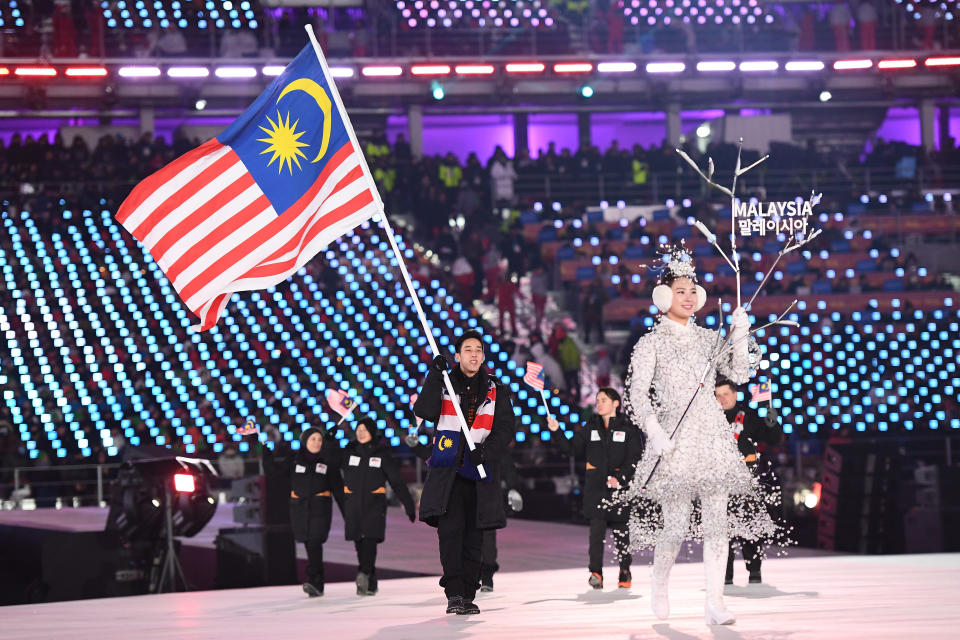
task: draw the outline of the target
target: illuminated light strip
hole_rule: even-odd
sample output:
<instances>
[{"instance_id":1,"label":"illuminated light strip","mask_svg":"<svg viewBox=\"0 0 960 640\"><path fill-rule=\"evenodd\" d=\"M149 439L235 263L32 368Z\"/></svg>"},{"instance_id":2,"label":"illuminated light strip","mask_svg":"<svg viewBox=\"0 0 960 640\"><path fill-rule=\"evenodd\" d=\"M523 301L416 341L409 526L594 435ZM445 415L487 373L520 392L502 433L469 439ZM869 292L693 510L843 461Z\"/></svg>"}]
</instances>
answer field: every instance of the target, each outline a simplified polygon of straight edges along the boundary
<instances>
[{"instance_id":1,"label":"illuminated light strip","mask_svg":"<svg viewBox=\"0 0 960 640\"><path fill-rule=\"evenodd\" d=\"M160 77L161 71L158 67L150 66L131 66L129 67L122 67L118 70L118 74L122 77L129 78Z\"/></svg>"},{"instance_id":2,"label":"illuminated light strip","mask_svg":"<svg viewBox=\"0 0 960 640\"><path fill-rule=\"evenodd\" d=\"M337 78L353 78L355 74L354 68L350 67L330 67L330 73L332 77Z\"/></svg>"},{"instance_id":3,"label":"illuminated light strip","mask_svg":"<svg viewBox=\"0 0 960 640\"><path fill-rule=\"evenodd\" d=\"M789 72L800 71L819 71L825 69L825 64L821 61L811 60L803 61L797 60L799 61L788 61L785 65L785 70Z\"/></svg>"},{"instance_id":4,"label":"illuminated light strip","mask_svg":"<svg viewBox=\"0 0 960 640\"><path fill-rule=\"evenodd\" d=\"M448 65L413 65L410 70L411 74L417 76L442 75L448 75L451 71L451 67Z\"/></svg>"},{"instance_id":5,"label":"illuminated light strip","mask_svg":"<svg viewBox=\"0 0 960 640\"><path fill-rule=\"evenodd\" d=\"M545 64L538 62L522 62L518 63L507 63L505 68L508 73L542 73L545 69Z\"/></svg>"},{"instance_id":6,"label":"illuminated light strip","mask_svg":"<svg viewBox=\"0 0 960 640\"><path fill-rule=\"evenodd\" d=\"M742 61L739 66L740 71L745 72L776 71L779 67L779 63L775 61L766 61L759 60L755 61Z\"/></svg>"},{"instance_id":7,"label":"illuminated light strip","mask_svg":"<svg viewBox=\"0 0 960 640\"><path fill-rule=\"evenodd\" d=\"M68 67L65 71L65 75L69 77L105 77L108 73L106 67Z\"/></svg>"},{"instance_id":8,"label":"illuminated light strip","mask_svg":"<svg viewBox=\"0 0 960 640\"><path fill-rule=\"evenodd\" d=\"M851 60L838 60L834 62L833 67L834 70L859 70L871 68L873 66L873 62L868 59L855 59Z\"/></svg>"},{"instance_id":9,"label":"illuminated light strip","mask_svg":"<svg viewBox=\"0 0 960 640\"><path fill-rule=\"evenodd\" d=\"M49 67L16 67L14 73L15 75L23 77L52 77L57 75L56 69Z\"/></svg>"},{"instance_id":10,"label":"illuminated light strip","mask_svg":"<svg viewBox=\"0 0 960 640\"><path fill-rule=\"evenodd\" d=\"M361 72L364 77L396 77L401 75L402 71L401 67L397 66L371 66L367 67L363 67Z\"/></svg>"},{"instance_id":11,"label":"illuminated light strip","mask_svg":"<svg viewBox=\"0 0 960 640\"><path fill-rule=\"evenodd\" d=\"M0 67L0 76L5 76L10 74L10 70L6 67Z\"/></svg>"},{"instance_id":12,"label":"illuminated light strip","mask_svg":"<svg viewBox=\"0 0 960 640\"><path fill-rule=\"evenodd\" d=\"M205 67L187 66L182 67L171 67L167 69L167 76L173 78L205 78L209 76L209 69Z\"/></svg>"},{"instance_id":13,"label":"illuminated light strip","mask_svg":"<svg viewBox=\"0 0 960 640\"><path fill-rule=\"evenodd\" d=\"M936 57L932 58L927 58L924 64L929 67L942 66L955 66L960 65L960 57Z\"/></svg>"},{"instance_id":14,"label":"illuminated light strip","mask_svg":"<svg viewBox=\"0 0 960 640\"><path fill-rule=\"evenodd\" d=\"M578 62L574 63L555 63L552 70L556 73L587 73L592 71L593 67L592 63L586 62Z\"/></svg>"},{"instance_id":15,"label":"illuminated light strip","mask_svg":"<svg viewBox=\"0 0 960 640\"><path fill-rule=\"evenodd\" d=\"M698 62L696 68L698 72L721 72L736 70L736 62L723 60L723 61L718 60L716 61L704 61Z\"/></svg>"},{"instance_id":16,"label":"illuminated light strip","mask_svg":"<svg viewBox=\"0 0 960 640\"><path fill-rule=\"evenodd\" d=\"M494 73L494 69L493 65L475 64L476 65L456 65L455 70L456 74L461 75L489 75Z\"/></svg>"},{"instance_id":17,"label":"illuminated light strip","mask_svg":"<svg viewBox=\"0 0 960 640\"><path fill-rule=\"evenodd\" d=\"M918 62L914 59L889 59L887 60L880 60L877 65L878 69L900 69L915 68Z\"/></svg>"},{"instance_id":18,"label":"illuminated light strip","mask_svg":"<svg viewBox=\"0 0 960 640\"><path fill-rule=\"evenodd\" d=\"M635 72L637 68L636 62L602 62L597 65L598 72L605 73L626 73Z\"/></svg>"},{"instance_id":19,"label":"illuminated light strip","mask_svg":"<svg viewBox=\"0 0 960 640\"><path fill-rule=\"evenodd\" d=\"M686 64L682 62L651 62L646 65L645 69L647 73L680 73L686 70Z\"/></svg>"},{"instance_id":20,"label":"illuminated light strip","mask_svg":"<svg viewBox=\"0 0 960 640\"><path fill-rule=\"evenodd\" d=\"M278 76L284 71L285 67L282 65L267 65L262 68L261 72L264 76L268 76L273 77Z\"/></svg>"},{"instance_id":21,"label":"illuminated light strip","mask_svg":"<svg viewBox=\"0 0 960 640\"><path fill-rule=\"evenodd\" d=\"M214 73L218 78L229 79L245 79L257 77L257 71L254 67L240 66L238 67L220 67L215 69Z\"/></svg>"}]
</instances>

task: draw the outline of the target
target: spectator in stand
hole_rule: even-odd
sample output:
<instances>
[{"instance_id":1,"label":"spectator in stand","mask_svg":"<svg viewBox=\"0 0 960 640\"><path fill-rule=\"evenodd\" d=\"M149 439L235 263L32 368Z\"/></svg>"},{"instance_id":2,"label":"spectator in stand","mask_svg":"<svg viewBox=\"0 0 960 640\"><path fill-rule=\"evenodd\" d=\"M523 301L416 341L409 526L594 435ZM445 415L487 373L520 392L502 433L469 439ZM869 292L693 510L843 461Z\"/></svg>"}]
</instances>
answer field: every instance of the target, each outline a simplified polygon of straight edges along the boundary
<instances>
[{"instance_id":1,"label":"spectator in stand","mask_svg":"<svg viewBox=\"0 0 960 640\"><path fill-rule=\"evenodd\" d=\"M580 307L582 314L582 323L584 334L584 340L586 344L591 344L591 337L595 330L597 337L597 342L602 344L605 340L603 320L603 307L610 298L603 283L598 276L593 282L584 286L582 290L582 301Z\"/></svg>"},{"instance_id":2,"label":"spectator in stand","mask_svg":"<svg viewBox=\"0 0 960 640\"><path fill-rule=\"evenodd\" d=\"M532 328L532 332L539 333L543 322L548 291L548 285L545 270L542 265L539 265L530 273L529 284L531 296L531 301L534 311L534 323Z\"/></svg>"},{"instance_id":3,"label":"spectator in stand","mask_svg":"<svg viewBox=\"0 0 960 640\"><path fill-rule=\"evenodd\" d=\"M873 3L873 0L861 0L857 10L857 24L859 29L860 41L860 49L867 51L871 51L876 50L876 26L878 18L877 10Z\"/></svg>"},{"instance_id":4,"label":"spectator in stand","mask_svg":"<svg viewBox=\"0 0 960 640\"><path fill-rule=\"evenodd\" d=\"M546 387L562 391L567 388L566 381L561 366L553 356L548 352L539 335L540 334L531 334L530 354L533 361L543 366L546 379Z\"/></svg>"},{"instance_id":5,"label":"spectator in stand","mask_svg":"<svg viewBox=\"0 0 960 640\"><path fill-rule=\"evenodd\" d=\"M573 402L579 404L581 397L580 372L582 364L580 351L573 339L562 326L558 325L557 338L558 336L557 352L558 360L563 372L566 385L571 393Z\"/></svg>"},{"instance_id":6,"label":"spectator in stand","mask_svg":"<svg viewBox=\"0 0 960 640\"><path fill-rule=\"evenodd\" d=\"M515 337L517 336L516 310L516 299L519 292L517 272L510 272L507 276L500 280L498 287L497 303L498 307L500 333L504 336L509 335ZM507 334L507 326L504 317L509 313L511 333Z\"/></svg>"},{"instance_id":7,"label":"spectator in stand","mask_svg":"<svg viewBox=\"0 0 960 640\"><path fill-rule=\"evenodd\" d=\"M834 34L835 46L837 52L846 52L850 50L849 33L850 24L852 17L850 10L845 0L836 0L832 8L829 15L830 24Z\"/></svg>"},{"instance_id":8,"label":"spectator in stand","mask_svg":"<svg viewBox=\"0 0 960 640\"><path fill-rule=\"evenodd\" d=\"M232 445L227 445L217 460L217 465L219 469L221 480L228 481L241 478L245 476L244 460L238 453L236 448Z\"/></svg>"},{"instance_id":9,"label":"spectator in stand","mask_svg":"<svg viewBox=\"0 0 960 640\"><path fill-rule=\"evenodd\" d=\"M492 197L494 206L499 207L513 205L515 201L514 187L517 175L511 162L501 147L497 146L490 165L490 174L492 185Z\"/></svg>"}]
</instances>

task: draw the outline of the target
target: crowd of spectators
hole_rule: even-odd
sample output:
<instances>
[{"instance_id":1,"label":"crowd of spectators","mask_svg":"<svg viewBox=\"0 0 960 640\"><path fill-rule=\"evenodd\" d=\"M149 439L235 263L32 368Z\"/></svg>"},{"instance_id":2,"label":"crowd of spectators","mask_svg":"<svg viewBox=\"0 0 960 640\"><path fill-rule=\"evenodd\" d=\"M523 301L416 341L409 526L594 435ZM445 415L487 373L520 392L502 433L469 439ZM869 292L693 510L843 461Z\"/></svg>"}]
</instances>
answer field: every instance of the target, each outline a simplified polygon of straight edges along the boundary
<instances>
[{"instance_id":1,"label":"crowd of spectators","mask_svg":"<svg viewBox=\"0 0 960 640\"><path fill-rule=\"evenodd\" d=\"M763 4L764 13L753 23L712 22L700 24L692 13L691 20L656 21L652 24L625 0L562 0L546 3L550 20L496 25L494 21L473 16L469 10L449 28L419 20L412 25L395 2L369 2L359 7L298 7L265 9L260 2L251 2L254 19L244 19L240 28L201 26L204 22L205 2L182 2L179 9L187 26L174 28L109 26L100 2L37 0L19 3L24 25L15 28L10 20L0 34L0 50L6 57L195 56L234 57L263 55L292 56L303 47L303 24L312 24L329 57L479 55L599 53L612 54L809 51L833 51L901 49L934 50L954 47L958 36L935 3L917 3L916 12L905 11L903 4L873 0ZM107 8L116 16L122 10L112 1Z\"/></svg>"}]
</instances>

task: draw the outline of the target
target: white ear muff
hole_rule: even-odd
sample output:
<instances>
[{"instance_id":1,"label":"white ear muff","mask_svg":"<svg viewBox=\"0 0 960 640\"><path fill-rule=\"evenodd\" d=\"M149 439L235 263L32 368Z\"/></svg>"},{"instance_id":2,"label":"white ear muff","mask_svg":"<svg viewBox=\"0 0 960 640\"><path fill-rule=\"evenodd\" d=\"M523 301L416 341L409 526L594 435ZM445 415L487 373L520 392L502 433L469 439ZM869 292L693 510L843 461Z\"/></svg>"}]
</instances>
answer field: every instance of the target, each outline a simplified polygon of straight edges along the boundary
<instances>
[{"instance_id":1,"label":"white ear muff","mask_svg":"<svg viewBox=\"0 0 960 640\"><path fill-rule=\"evenodd\" d=\"M672 290L669 286L661 284L656 286L653 291L652 296L653 301L661 313L667 313L672 303L673 294ZM704 301L706 297L706 295L704 291Z\"/></svg>"},{"instance_id":2,"label":"white ear muff","mask_svg":"<svg viewBox=\"0 0 960 640\"><path fill-rule=\"evenodd\" d=\"M697 300L697 304L696 311L698 311L704 307L706 303L707 299L707 294L704 288L700 285L696 285Z\"/></svg>"}]
</instances>

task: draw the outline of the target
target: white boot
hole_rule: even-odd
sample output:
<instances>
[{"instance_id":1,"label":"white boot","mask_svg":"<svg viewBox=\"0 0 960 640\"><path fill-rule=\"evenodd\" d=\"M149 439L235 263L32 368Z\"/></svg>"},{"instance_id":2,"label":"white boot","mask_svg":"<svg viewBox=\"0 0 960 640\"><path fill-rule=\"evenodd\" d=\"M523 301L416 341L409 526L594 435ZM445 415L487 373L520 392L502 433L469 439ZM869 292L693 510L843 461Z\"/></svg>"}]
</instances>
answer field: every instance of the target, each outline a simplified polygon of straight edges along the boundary
<instances>
[{"instance_id":1,"label":"white boot","mask_svg":"<svg viewBox=\"0 0 960 640\"><path fill-rule=\"evenodd\" d=\"M680 545L676 543L661 542L655 546L654 553L651 608L655 616L660 619L668 619L670 611L668 593L668 586L669 574L675 561Z\"/></svg>"},{"instance_id":2,"label":"white boot","mask_svg":"<svg viewBox=\"0 0 960 640\"><path fill-rule=\"evenodd\" d=\"M723 600L723 585L728 549L728 542L724 539L718 540L712 539L704 542L704 563L706 587L705 621L707 625L729 625L735 623L735 617L725 606Z\"/></svg>"}]
</instances>

